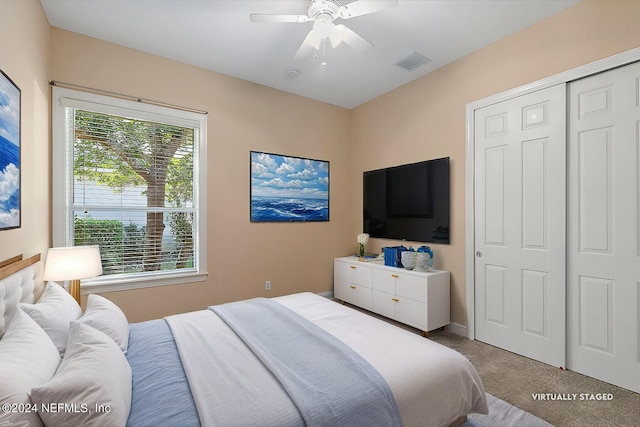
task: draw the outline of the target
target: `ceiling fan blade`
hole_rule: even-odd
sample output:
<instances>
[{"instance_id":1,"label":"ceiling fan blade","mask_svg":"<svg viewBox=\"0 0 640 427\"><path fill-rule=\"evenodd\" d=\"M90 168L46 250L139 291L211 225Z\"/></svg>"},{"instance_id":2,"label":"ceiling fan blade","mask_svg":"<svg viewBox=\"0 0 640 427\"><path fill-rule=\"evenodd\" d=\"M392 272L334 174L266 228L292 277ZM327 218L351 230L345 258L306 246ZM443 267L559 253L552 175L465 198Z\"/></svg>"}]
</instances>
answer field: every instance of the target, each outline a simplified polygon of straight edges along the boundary
<instances>
[{"instance_id":1,"label":"ceiling fan blade","mask_svg":"<svg viewBox=\"0 0 640 427\"><path fill-rule=\"evenodd\" d=\"M320 44L324 36L321 31L319 31L314 27L309 33L305 39L304 42L317 49L321 48L320 47Z\"/></svg>"},{"instance_id":2,"label":"ceiling fan blade","mask_svg":"<svg viewBox=\"0 0 640 427\"><path fill-rule=\"evenodd\" d=\"M347 19L379 11L392 7L397 6L399 0L357 0L339 8L339 14L340 18Z\"/></svg>"},{"instance_id":3,"label":"ceiling fan blade","mask_svg":"<svg viewBox=\"0 0 640 427\"><path fill-rule=\"evenodd\" d=\"M293 61L298 61L307 57L310 53L313 48L312 46L304 42L303 42L293 58Z\"/></svg>"},{"instance_id":4,"label":"ceiling fan blade","mask_svg":"<svg viewBox=\"0 0 640 427\"><path fill-rule=\"evenodd\" d=\"M343 25L333 25L330 29L329 36L328 36L332 46L334 48L344 41L344 36L345 32L344 29L347 28Z\"/></svg>"},{"instance_id":5,"label":"ceiling fan blade","mask_svg":"<svg viewBox=\"0 0 640 427\"><path fill-rule=\"evenodd\" d=\"M322 37L317 33L319 32L312 29L308 34L302 43L300 47L296 53L293 58L294 62L307 57L314 47L317 49L319 48Z\"/></svg>"},{"instance_id":6,"label":"ceiling fan blade","mask_svg":"<svg viewBox=\"0 0 640 427\"><path fill-rule=\"evenodd\" d=\"M279 23L283 22L292 23L299 23L306 22L312 19L305 15L289 15L267 14L250 14L249 16L251 22L256 22Z\"/></svg>"},{"instance_id":7,"label":"ceiling fan blade","mask_svg":"<svg viewBox=\"0 0 640 427\"><path fill-rule=\"evenodd\" d=\"M372 48L373 48L373 44L355 32L344 25L340 24L335 26L333 31L338 33L341 41L343 41L352 48L361 52L364 52ZM333 43L333 39L331 39L332 45ZM337 37L337 35L333 37Z\"/></svg>"}]
</instances>

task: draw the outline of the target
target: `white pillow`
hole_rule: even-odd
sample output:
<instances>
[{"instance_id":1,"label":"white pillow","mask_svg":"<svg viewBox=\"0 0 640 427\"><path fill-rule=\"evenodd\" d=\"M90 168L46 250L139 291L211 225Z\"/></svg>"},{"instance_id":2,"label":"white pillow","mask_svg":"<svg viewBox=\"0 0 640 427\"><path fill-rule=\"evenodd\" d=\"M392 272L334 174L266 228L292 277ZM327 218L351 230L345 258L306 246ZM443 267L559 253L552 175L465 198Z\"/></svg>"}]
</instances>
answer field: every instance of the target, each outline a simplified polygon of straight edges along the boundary
<instances>
[{"instance_id":1,"label":"white pillow","mask_svg":"<svg viewBox=\"0 0 640 427\"><path fill-rule=\"evenodd\" d=\"M73 321L70 327L67 351L54 377L49 382L32 389L30 394L31 400L34 404L57 402L76 403L75 410L56 412L40 412L40 416L46 426L96 426L103 427L116 426L120 427L126 425L130 410L132 385L131 369L124 354L114 341L104 333L84 323Z\"/></svg>"},{"instance_id":2,"label":"white pillow","mask_svg":"<svg viewBox=\"0 0 640 427\"><path fill-rule=\"evenodd\" d=\"M15 310L6 332L0 341L0 403L14 405L28 405L26 406L10 406L10 409L16 409L16 412L11 412L0 411L0 426L10 425L43 426L37 412L32 411L28 394L33 387L43 384L50 380L56 372L61 360L60 354L49 337L37 323L20 309Z\"/></svg>"},{"instance_id":3,"label":"white pillow","mask_svg":"<svg viewBox=\"0 0 640 427\"><path fill-rule=\"evenodd\" d=\"M54 282L49 282L39 300L34 304L28 304L22 303L18 305L21 309L35 320L49 336L58 349L60 355L64 355L66 345L68 339L69 323L81 317L82 311L79 305L73 297L59 285Z\"/></svg>"},{"instance_id":4,"label":"white pillow","mask_svg":"<svg viewBox=\"0 0 640 427\"><path fill-rule=\"evenodd\" d=\"M83 315L78 321L89 325L103 332L110 337L116 342L123 352L126 352L128 346L129 332L129 325L126 316L118 306L109 300L97 294L89 294L87 302L87 306Z\"/></svg>"}]
</instances>

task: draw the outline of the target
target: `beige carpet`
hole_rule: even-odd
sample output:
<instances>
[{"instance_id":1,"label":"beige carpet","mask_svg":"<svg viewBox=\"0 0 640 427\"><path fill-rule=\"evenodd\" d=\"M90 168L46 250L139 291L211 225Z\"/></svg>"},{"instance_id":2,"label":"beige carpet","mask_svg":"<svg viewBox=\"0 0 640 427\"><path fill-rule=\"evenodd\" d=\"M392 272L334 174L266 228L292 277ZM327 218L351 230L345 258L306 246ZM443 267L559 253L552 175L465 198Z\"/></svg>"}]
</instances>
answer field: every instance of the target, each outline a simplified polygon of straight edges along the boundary
<instances>
[{"instance_id":1,"label":"beige carpet","mask_svg":"<svg viewBox=\"0 0 640 427\"><path fill-rule=\"evenodd\" d=\"M509 352L478 341L472 341L466 338L443 331L434 331L429 334L430 339L458 351L468 358L478 371L487 392L558 427L640 427L640 394L570 371L566 371ZM548 393L572 398L576 395L575 400L535 400L533 395L537 393ZM579 400L583 397L599 394L611 395L611 400L604 401Z\"/></svg>"},{"instance_id":2,"label":"beige carpet","mask_svg":"<svg viewBox=\"0 0 640 427\"><path fill-rule=\"evenodd\" d=\"M478 341L474 341L446 331L437 330L429 333L429 339L458 351L470 360L480 374L487 392L557 427L640 427L640 394L570 371L561 369L535 361ZM536 400L533 394L546 394L570 396L576 395L575 400ZM422 332L378 315L347 304L350 307L382 319L416 333ZM580 400L582 395L588 397L599 394L611 395L611 400Z\"/></svg>"},{"instance_id":3,"label":"beige carpet","mask_svg":"<svg viewBox=\"0 0 640 427\"><path fill-rule=\"evenodd\" d=\"M474 341L443 331L433 331L428 338L458 351L467 357L477 369L483 381L487 392L558 427L640 427L640 394L570 371L564 370L517 355L478 341ZM572 400L536 400L533 394L550 394L549 398L564 397ZM580 400L603 394L612 400Z\"/></svg>"}]
</instances>

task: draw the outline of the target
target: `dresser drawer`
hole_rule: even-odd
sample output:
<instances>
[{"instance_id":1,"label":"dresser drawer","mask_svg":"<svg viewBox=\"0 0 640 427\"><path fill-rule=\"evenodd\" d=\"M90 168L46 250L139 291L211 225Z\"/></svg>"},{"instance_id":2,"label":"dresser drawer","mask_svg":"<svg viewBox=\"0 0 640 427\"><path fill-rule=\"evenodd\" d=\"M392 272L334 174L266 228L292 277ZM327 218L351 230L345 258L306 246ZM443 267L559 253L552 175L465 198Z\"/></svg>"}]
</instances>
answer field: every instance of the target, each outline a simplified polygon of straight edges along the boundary
<instances>
[{"instance_id":1,"label":"dresser drawer","mask_svg":"<svg viewBox=\"0 0 640 427\"><path fill-rule=\"evenodd\" d=\"M374 289L372 292L372 311L392 319L422 330L427 330L428 326L427 319L427 307L425 303L419 302L414 300L383 292Z\"/></svg>"},{"instance_id":2,"label":"dresser drawer","mask_svg":"<svg viewBox=\"0 0 640 427\"><path fill-rule=\"evenodd\" d=\"M377 269L372 272L372 288L379 291L384 292L391 294L396 294L396 279L399 273L381 269Z\"/></svg>"},{"instance_id":3,"label":"dresser drawer","mask_svg":"<svg viewBox=\"0 0 640 427\"><path fill-rule=\"evenodd\" d=\"M384 269L375 269L372 275L372 288L376 290L426 303L428 290L428 278L418 276L404 272L400 269L397 271L391 271Z\"/></svg>"},{"instance_id":4,"label":"dresser drawer","mask_svg":"<svg viewBox=\"0 0 640 427\"><path fill-rule=\"evenodd\" d=\"M426 304L410 299L397 296L398 301L396 304L396 313L395 320L425 331L430 329L427 320L427 308Z\"/></svg>"},{"instance_id":5,"label":"dresser drawer","mask_svg":"<svg viewBox=\"0 0 640 427\"><path fill-rule=\"evenodd\" d=\"M371 288L372 276L372 271L371 267L357 261L352 263L339 261L334 261L334 280L339 280L354 284Z\"/></svg>"},{"instance_id":6,"label":"dresser drawer","mask_svg":"<svg viewBox=\"0 0 640 427\"><path fill-rule=\"evenodd\" d=\"M399 274L396 280L396 295L424 303L427 303L428 285L428 279L425 278L407 274Z\"/></svg>"},{"instance_id":7,"label":"dresser drawer","mask_svg":"<svg viewBox=\"0 0 640 427\"><path fill-rule=\"evenodd\" d=\"M371 311L372 305L372 288L357 285L339 280L335 280L334 283L334 297L338 299L358 306Z\"/></svg>"},{"instance_id":8,"label":"dresser drawer","mask_svg":"<svg viewBox=\"0 0 640 427\"><path fill-rule=\"evenodd\" d=\"M396 303L398 299L392 294L387 293L378 291L374 289L372 292L372 310L374 312L390 318L395 319L396 315Z\"/></svg>"}]
</instances>

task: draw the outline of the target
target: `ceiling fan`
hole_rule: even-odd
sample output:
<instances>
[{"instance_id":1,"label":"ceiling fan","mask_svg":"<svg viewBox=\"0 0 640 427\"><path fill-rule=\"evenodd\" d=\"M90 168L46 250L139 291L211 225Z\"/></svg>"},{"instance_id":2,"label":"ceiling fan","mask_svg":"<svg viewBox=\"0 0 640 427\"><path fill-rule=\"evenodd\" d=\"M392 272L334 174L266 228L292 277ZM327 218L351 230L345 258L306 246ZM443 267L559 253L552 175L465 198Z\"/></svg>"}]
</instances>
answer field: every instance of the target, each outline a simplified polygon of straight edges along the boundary
<instances>
[{"instance_id":1,"label":"ceiling fan","mask_svg":"<svg viewBox=\"0 0 640 427\"><path fill-rule=\"evenodd\" d=\"M310 0L308 4L307 15L250 14L250 21L255 22L284 23L301 23L313 21L313 26L293 58L294 61L304 58L314 49L319 49L323 39L328 38L334 48L343 42L358 51L366 51L372 48L373 44L358 34L342 24L333 24L337 18L348 19L379 11L397 5L398 0L355 0L350 2L342 0Z\"/></svg>"}]
</instances>

